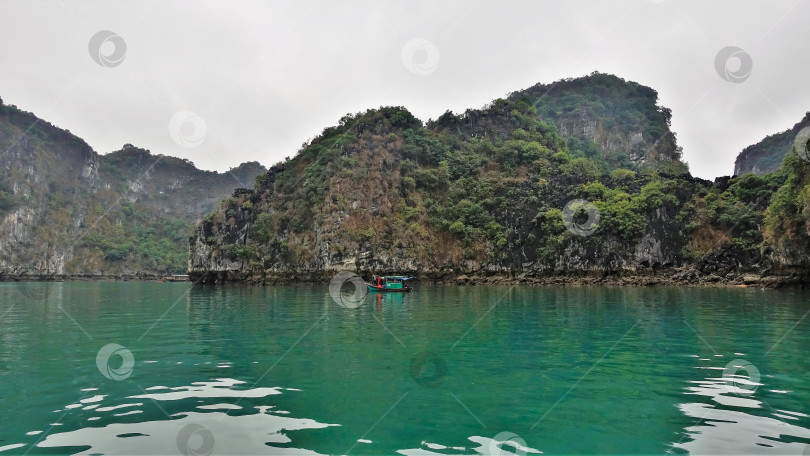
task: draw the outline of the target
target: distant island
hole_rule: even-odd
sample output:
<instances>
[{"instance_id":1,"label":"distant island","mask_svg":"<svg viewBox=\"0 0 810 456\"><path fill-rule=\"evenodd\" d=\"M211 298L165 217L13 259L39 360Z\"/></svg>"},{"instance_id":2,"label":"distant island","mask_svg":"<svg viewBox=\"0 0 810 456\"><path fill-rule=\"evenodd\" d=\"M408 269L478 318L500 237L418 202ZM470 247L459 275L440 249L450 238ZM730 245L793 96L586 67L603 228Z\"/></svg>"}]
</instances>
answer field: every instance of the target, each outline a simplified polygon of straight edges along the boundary
<instances>
[{"instance_id":1,"label":"distant island","mask_svg":"<svg viewBox=\"0 0 810 456\"><path fill-rule=\"evenodd\" d=\"M17 108L0 103L0 146L6 153L0 173L0 278L148 277L189 272L192 281L258 283L321 281L344 269L361 275L400 273L435 282L584 284L806 286L810 279L810 164L795 151L794 140L810 115L789 130L747 148L738 156L735 177L721 177L712 182L692 177L670 125L671 111L659 105L656 90L611 75L597 74L538 85L511 94L484 107L423 122L402 107L384 107L346 116L303 147L295 157L266 169L254 161L224 173L200 171L187 161L154 154L130 145L108 155L98 155L84 141Z\"/></svg>"},{"instance_id":2,"label":"distant island","mask_svg":"<svg viewBox=\"0 0 810 456\"><path fill-rule=\"evenodd\" d=\"M778 170L781 166L784 159L792 150L797 137L804 129L810 128L810 112L808 112L803 119L791 128L779 133L768 136L759 143L746 147L738 156L735 161L734 174L740 176L750 172L761 176Z\"/></svg>"},{"instance_id":3,"label":"distant island","mask_svg":"<svg viewBox=\"0 0 810 456\"><path fill-rule=\"evenodd\" d=\"M119 151L99 155L83 140L70 133L0 100L0 248L0 280L16 278L107 277L154 277L187 272L188 238L196 224L236 187L252 182L267 169L256 162L245 163L224 173L199 170L190 161L157 154L126 143Z\"/></svg>"}]
</instances>

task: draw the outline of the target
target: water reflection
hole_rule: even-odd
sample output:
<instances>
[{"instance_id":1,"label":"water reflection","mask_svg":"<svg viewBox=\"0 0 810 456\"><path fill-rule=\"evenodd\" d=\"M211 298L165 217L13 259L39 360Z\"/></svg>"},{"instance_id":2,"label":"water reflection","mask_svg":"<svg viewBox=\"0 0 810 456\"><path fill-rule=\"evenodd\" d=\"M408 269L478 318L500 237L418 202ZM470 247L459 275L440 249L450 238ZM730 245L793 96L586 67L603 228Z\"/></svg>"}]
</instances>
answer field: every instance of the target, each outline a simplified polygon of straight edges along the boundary
<instances>
[{"instance_id":1,"label":"water reflection","mask_svg":"<svg viewBox=\"0 0 810 456\"><path fill-rule=\"evenodd\" d=\"M290 435L291 431L319 429L338 425L321 423L311 419L291 417L287 411L277 410L273 405L255 405L249 400L284 394L285 389L268 387L239 389L245 383L228 377L207 382L195 382L188 386L173 387L157 386L146 388L143 394L130 396L121 404L103 406L106 395L97 395L66 406L66 410L84 406L82 410L90 410L98 414L87 419L94 423L73 431L58 433L52 432L36 446L43 448L78 449L79 454L111 454L132 453L134 448L141 454L281 454L307 455L319 453L297 447ZM163 418L139 422L124 422L114 418L142 414L144 404L154 405L165 414ZM98 426L97 420L105 424Z\"/></svg>"},{"instance_id":2,"label":"water reflection","mask_svg":"<svg viewBox=\"0 0 810 456\"><path fill-rule=\"evenodd\" d=\"M539 454L543 453L542 451L526 446L522 440L504 439L477 436L472 436L467 439L477 445L453 446L447 446L434 443L422 442L421 448L399 450L398 453L408 456L439 455L483 455L506 456L516 455Z\"/></svg>"},{"instance_id":3,"label":"water reflection","mask_svg":"<svg viewBox=\"0 0 810 456\"><path fill-rule=\"evenodd\" d=\"M701 401L678 404L678 408L688 417L695 419L695 423L685 429L684 441L672 444L675 449L684 450L690 454L781 454L802 455L810 443L810 430L798 425L798 421L809 417L803 413L784 410L774 410L761 396L768 378L761 378L762 383L755 382L738 375L728 375L728 368L699 366L697 370L711 375L703 379L689 382L686 395L696 396ZM771 393L784 394L788 391L770 390Z\"/></svg>"}]
</instances>

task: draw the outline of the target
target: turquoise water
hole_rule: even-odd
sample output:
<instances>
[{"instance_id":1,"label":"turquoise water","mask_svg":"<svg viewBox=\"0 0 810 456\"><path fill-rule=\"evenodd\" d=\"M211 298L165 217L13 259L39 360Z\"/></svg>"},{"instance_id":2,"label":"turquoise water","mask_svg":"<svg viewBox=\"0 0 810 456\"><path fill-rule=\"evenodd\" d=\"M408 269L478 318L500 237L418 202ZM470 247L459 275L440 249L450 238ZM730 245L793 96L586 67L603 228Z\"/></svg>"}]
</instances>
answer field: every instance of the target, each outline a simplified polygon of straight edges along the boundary
<instances>
[{"instance_id":1,"label":"turquoise water","mask_svg":"<svg viewBox=\"0 0 810 456\"><path fill-rule=\"evenodd\" d=\"M325 286L243 287L193 287L185 283L76 282L41 284L0 283L0 454L88 453L123 454L505 454L686 454L810 454L810 292L736 289L563 288L418 286L408 295L368 294L353 305L337 305Z\"/></svg>"}]
</instances>

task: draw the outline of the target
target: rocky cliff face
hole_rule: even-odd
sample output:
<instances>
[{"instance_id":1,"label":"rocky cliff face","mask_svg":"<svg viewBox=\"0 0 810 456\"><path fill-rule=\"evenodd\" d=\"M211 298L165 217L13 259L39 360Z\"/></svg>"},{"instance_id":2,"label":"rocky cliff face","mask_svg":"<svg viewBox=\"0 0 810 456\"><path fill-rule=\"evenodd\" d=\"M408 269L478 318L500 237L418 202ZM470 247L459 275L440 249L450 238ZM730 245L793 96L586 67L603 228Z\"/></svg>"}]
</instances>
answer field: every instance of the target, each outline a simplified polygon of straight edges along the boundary
<instances>
[{"instance_id":1,"label":"rocky cliff face","mask_svg":"<svg viewBox=\"0 0 810 456\"><path fill-rule=\"evenodd\" d=\"M393 273L414 274L433 279L444 279L462 275L501 275L530 277L591 271L607 272L641 268L655 269L679 266L684 263L682 251L688 240L682 233L682 225L677 219L677 207L694 195L690 190L679 195L683 199L645 214L644 222L649 228L643 236L630 240L611 234L593 237L571 233L558 255L552 258L539 255L538 250L547 234L535 215L541 208L532 197L542 191L526 180L513 189L515 202L498 211L495 218L506 234L506 242L484 256L464 255L458 239L445 233L433 232L429 235L437 238L427 246L416 244L410 239L395 237L379 243L352 239L345 227L374 210L380 215L386 212L378 207L366 207L358 197L345 209L324 210L321 223L316 223L307 241L288 228L280 227L268 244L259 246L257 239L257 214L247 207L255 208L272 199L276 175L285 171L284 165L272 168L256 190L237 189L221 210L211 215L198 226L190 240L189 269L196 280L245 281L321 280L338 271L346 270L364 273ZM550 204L562 207L576 196L575 185L560 179L551 184L555 189L549 192ZM256 263L256 249L264 252L263 263ZM297 245L295 249L287 248L291 244ZM492 246L477 246L486 250Z\"/></svg>"},{"instance_id":2,"label":"rocky cliff face","mask_svg":"<svg viewBox=\"0 0 810 456\"><path fill-rule=\"evenodd\" d=\"M807 283L808 271L803 265L778 263L763 237L764 214L773 193L785 183L786 176L722 178L713 183L691 177L679 159L680 151L668 127L669 111L659 106L653 90L611 77L598 75L562 83L560 99L547 101L554 88L538 86L459 115L448 112L425 126L402 107L382 108L344 117L338 126L328 128L293 159L270 169L251 189L239 188L197 227L190 239L189 273L202 282L247 281L260 283L327 279L342 269L363 275L401 273L439 281L511 281L553 283L572 281L631 283L680 283L725 282L748 284ZM584 99L571 88L589 86L583 93L606 93L604 99ZM610 111L612 118L598 116Z\"/></svg>"},{"instance_id":3,"label":"rocky cliff face","mask_svg":"<svg viewBox=\"0 0 810 456\"><path fill-rule=\"evenodd\" d=\"M256 163L245 164L228 173L220 174L198 170L189 162L170 157L152 155L147 151L128 145L119 151L104 155L97 154L81 139L13 106L0 105L0 201L0 276L32 276L166 273L184 270L188 225L197 222L236 186L249 182L267 169Z\"/></svg>"},{"instance_id":4,"label":"rocky cliff face","mask_svg":"<svg viewBox=\"0 0 810 456\"><path fill-rule=\"evenodd\" d=\"M808 112L802 120L796 124L790 129L767 137L758 143L747 147L738 155L735 161L734 174L739 176L748 173L753 173L759 175L763 175L777 170L781 165L784 158L791 150L795 140L800 131L805 128L810 128L810 112Z\"/></svg>"},{"instance_id":5,"label":"rocky cliff face","mask_svg":"<svg viewBox=\"0 0 810 456\"><path fill-rule=\"evenodd\" d=\"M539 117L555 126L563 137L567 139L571 148L580 150L587 156L610 163L615 166L627 167L647 164L654 165L680 159L681 151L670 128L671 113L669 109L657 105L657 92L650 88L607 74L594 73L587 77L560 81L550 84L540 84L511 95L511 99L524 100L535 108Z\"/></svg>"},{"instance_id":6,"label":"rocky cliff face","mask_svg":"<svg viewBox=\"0 0 810 456\"><path fill-rule=\"evenodd\" d=\"M84 219L86 208L83 201L96 186L98 179L98 157L86 143L64 131L7 106L0 106L0 148L3 152L1 173L9 202L4 211L0 210L0 270L8 274L21 274L28 270L40 271L44 274L64 274L66 264L73 255L73 246L63 240L77 236ZM57 204L74 206L76 210L60 210ZM62 230L55 227L56 223L62 223ZM54 193L60 197L52 202ZM58 182L51 178L59 175ZM26 129L33 125L26 134Z\"/></svg>"},{"instance_id":7,"label":"rocky cliff face","mask_svg":"<svg viewBox=\"0 0 810 456\"><path fill-rule=\"evenodd\" d=\"M121 195L129 202L139 204L178 219L199 222L202 216L213 210L223 198L230 194L233 188L254 184L255 177L267 171L265 167L256 162L245 163L224 173L199 170L190 161L167 156L155 155L146 150L127 144L121 150L100 156L100 178L104 189L114 190L116 186L124 190Z\"/></svg>"}]
</instances>

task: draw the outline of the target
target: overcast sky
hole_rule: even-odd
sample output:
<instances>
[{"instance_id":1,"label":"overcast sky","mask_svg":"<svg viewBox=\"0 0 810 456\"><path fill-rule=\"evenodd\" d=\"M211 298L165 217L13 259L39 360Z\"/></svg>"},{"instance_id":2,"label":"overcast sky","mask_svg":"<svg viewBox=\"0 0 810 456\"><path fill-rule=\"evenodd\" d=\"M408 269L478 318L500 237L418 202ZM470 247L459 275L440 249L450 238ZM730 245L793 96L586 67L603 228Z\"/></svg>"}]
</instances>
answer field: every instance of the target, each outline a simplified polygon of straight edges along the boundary
<instances>
[{"instance_id":1,"label":"overcast sky","mask_svg":"<svg viewBox=\"0 0 810 456\"><path fill-rule=\"evenodd\" d=\"M810 108L810 27L810 0L742 1L671 0L563 1L243 1L4 1L0 2L0 95L7 104L14 104L85 139L98 153L108 153L128 142L158 153L188 158L201 168L223 171L252 159L268 166L296 152L301 144L346 114L384 105L404 105L421 119L436 118L447 109L462 112L531 85L601 71L650 86L658 91L661 104L673 110L673 127L693 174L706 178L733 173L733 160L742 148L796 124ZM722 54L718 73L717 53L730 46L737 47Z\"/></svg>"}]
</instances>

